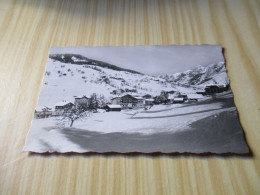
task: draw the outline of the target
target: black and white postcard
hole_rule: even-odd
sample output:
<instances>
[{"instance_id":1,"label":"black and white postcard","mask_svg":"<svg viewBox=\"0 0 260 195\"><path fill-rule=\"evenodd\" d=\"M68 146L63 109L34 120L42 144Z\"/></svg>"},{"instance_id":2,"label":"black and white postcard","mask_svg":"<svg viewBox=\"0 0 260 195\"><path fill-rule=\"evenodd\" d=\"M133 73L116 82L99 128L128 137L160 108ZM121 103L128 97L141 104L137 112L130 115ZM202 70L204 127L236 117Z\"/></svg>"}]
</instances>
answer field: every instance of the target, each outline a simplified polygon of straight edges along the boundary
<instances>
[{"instance_id":1,"label":"black and white postcard","mask_svg":"<svg viewBox=\"0 0 260 195\"><path fill-rule=\"evenodd\" d=\"M216 153L221 154L228 153L245 154L250 152L246 143L243 130L239 121L237 110L235 106L221 46L217 45L186 45L182 46L170 45L168 46L126 46L84 47L55 47L51 48L41 91L30 130L28 134L24 150L38 153L51 152L75 152L79 153L92 152L102 153L107 152L127 153L131 152L150 153L160 152L165 153Z\"/></svg>"}]
</instances>

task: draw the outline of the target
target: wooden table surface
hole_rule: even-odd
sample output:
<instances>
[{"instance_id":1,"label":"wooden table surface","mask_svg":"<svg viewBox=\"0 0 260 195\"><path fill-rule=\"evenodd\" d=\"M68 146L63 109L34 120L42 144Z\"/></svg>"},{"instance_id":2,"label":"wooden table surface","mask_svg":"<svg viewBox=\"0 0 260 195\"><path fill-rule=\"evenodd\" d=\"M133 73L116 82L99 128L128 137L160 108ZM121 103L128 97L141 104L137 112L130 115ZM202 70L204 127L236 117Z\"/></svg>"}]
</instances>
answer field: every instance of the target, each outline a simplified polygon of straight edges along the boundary
<instances>
[{"instance_id":1,"label":"wooden table surface","mask_svg":"<svg viewBox=\"0 0 260 195\"><path fill-rule=\"evenodd\" d=\"M79 0L75 1L63 0L0 0L0 135L0 194L6 195L11 194L124 194L253 194L260 194L260 35L259 29L260 21L260 2L256 0L203 0L199 1L143 0L98 0ZM41 87L41 81L44 74L49 48L53 46L79 46L86 45L93 46L116 45L144 45L188 44L222 44L225 49L228 73L231 80L231 86L235 95L235 102L240 114L240 119L245 131L247 141L253 153L253 157L228 156L230 157L180 155L176 156L162 155L64 155L33 155L22 151Z\"/></svg>"}]
</instances>

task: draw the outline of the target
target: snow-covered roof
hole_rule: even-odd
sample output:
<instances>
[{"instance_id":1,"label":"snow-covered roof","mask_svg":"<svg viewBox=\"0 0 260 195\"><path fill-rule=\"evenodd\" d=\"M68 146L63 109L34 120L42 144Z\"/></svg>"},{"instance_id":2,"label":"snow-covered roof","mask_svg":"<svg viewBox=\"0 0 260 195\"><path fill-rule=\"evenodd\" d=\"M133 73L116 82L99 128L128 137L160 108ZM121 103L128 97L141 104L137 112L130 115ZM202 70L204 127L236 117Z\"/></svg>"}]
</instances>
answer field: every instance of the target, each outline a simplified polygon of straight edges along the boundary
<instances>
[{"instance_id":1,"label":"snow-covered roof","mask_svg":"<svg viewBox=\"0 0 260 195\"><path fill-rule=\"evenodd\" d=\"M196 99L200 99L204 98L203 95L199 94L187 94L187 97L193 99L193 98Z\"/></svg>"},{"instance_id":2,"label":"snow-covered roof","mask_svg":"<svg viewBox=\"0 0 260 195\"><path fill-rule=\"evenodd\" d=\"M37 106L35 109L35 111L39 112L43 110L45 107L46 106Z\"/></svg>"},{"instance_id":3,"label":"snow-covered roof","mask_svg":"<svg viewBox=\"0 0 260 195\"><path fill-rule=\"evenodd\" d=\"M106 105L110 108L121 108L121 106L119 105Z\"/></svg>"},{"instance_id":4,"label":"snow-covered roof","mask_svg":"<svg viewBox=\"0 0 260 195\"><path fill-rule=\"evenodd\" d=\"M226 84L222 84L216 83L218 84L208 84L204 87L216 86L221 87L226 87Z\"/></svg>"},{"instance_id":5,"label":"snow-covered roof","mask_svg":"<svg viewBox=\"0 0 260 195\"><path fill-rule=\"evenodd\" d=\"M117 97L113 97L111 100L119 98L121 98L121 96L115 96Z\"/></svg>"},{"instance_id":6,"label":"snow-covered roof","mask_svg":"<svg viewBox=\"0 0 260 195\"><path fill-rule=\"evenodd\" d=\"M132 96L132 97L137 99L137 97L141 98L139 94L135 93L124 93L120 95L117 97L121 97L128 96L126 95Z\"/></svg>"},{"instance_id":7,"label":"snow-covered roof","mask_svg":"<svg viewBox=\"0 0 260 195\"><path fill-rule=\"evenodd\" d=\"M76 96L75 99L88 98L89 99L91 98L84 95L80 96Z\"/></svg>"},{"instance_id":8,"label":"snow-covered roof","mask_svg":"<svg viewBox=\"0 0 260 195\"><path fill-rule=\"evenodd\" d=\"M181 97L176 97L175 96L174 101L183 101L185 99Z\"/></svg>"},{"instance_id":9,"label":"snow-covered roof","mask_svg":"<svg viewBox=\"0 0 260 195\"><path fill-rule=\"evenodd\" d=\"M137 97L133 97L139 100L143 100L144 98L136 96Z\"/></svg>"},{"instance_id":10,"label":"snow-covered roof","mask_svg":"<svg viewBox=\"0 0 260 195\"><path fill-rule=\"evenodd\" d=\"M55 106L64 106L70 103L73 104L70 102L66 101L63 101L56 103Z\"/></svg>"},{"instance_id":11,"label":"snow-covered roof","mask_svg":"<svg viewBox=\"0 0 260 195\"><path fill-rule=\"evenodd\" d=\"M154 99L145 99L145 101L154 101Z\"/></svg>"},{"instance_id":12,"label":"snow-covered roof","mask_svg":"<svg viewBox=\"0 0 260 195\"><path fill-rule=\"evenodd\" d=\"M140 95L136 93L131 93L127 92L123 94L126 95L130 95L134 97L140 96Z\"/></svg>"},{"instance_id":13,"label":"snow-covered roof","mask_svg":"<svg viewBox=\"0 0 260 195\"><path fill-rule=\"evenodd\" d=\"M37 106L35 109L36 112L40 112L44 110L44 109L48 109L50 111L53 109L46 106Z\"/></svg>"}]
</instances>

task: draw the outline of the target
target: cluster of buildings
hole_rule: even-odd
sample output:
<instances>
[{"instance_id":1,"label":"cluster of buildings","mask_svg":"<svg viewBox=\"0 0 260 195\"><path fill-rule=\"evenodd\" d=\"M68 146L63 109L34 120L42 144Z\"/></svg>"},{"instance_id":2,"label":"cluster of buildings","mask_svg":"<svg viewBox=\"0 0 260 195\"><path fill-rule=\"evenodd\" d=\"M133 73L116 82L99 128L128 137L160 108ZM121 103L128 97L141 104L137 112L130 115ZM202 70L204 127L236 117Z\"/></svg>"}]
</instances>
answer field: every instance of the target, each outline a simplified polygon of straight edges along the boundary
<instances>
[{"instance_id":1,"label":"cluster of buildings","mask_svg":"<svg viewBox=\"0 0 260 195\"><path fill-rule=\"evenodd\" d=\"M38 106L35 110L34 114L34 118L48 118L52 116L53 116L53 112L52 108L46 107L47 106L41 107L43 106Z\"/></svg>"},{"instance_id":2,"label":"cluster of buildings","mask_svg":"<svg viewBox=\"0 0 260 195\"><path fill-rule=\"evenodd\" d=\"M145 96L140 96L139 94L133 93L125 93L123 94L115 97L110 100L110 103L101 108L107 111L120 111L123 109L137 109L142 108L149 107L155 104L155 100L153 96L149 94L143 95ZM75 107L77 108L79 105L83 105L83 104L87 106L90 104L90 98L86 96L82 96L80 97L75 97L74 103L66 101L65 100L57 103L54 108L55 109L48 107L37 107L35 110L34 117L37 118L43 118L54 117L63 115L64 111L72 108ZM193 98L197 99L198 97L192 97L189 95L180 95L177 97L173 95L175 94L169 94L168 97L167 103L182 103L188 99L190 100ZM198 94L194 94L195 96L197 95L198 96Z\"/></svg>"},{"instance_id":3,"label":"cluster of buildings","mask_svg":"<svg viewBox=\"0 0 260 195\"><path fill-rule=\"evenodd\" d=\"M200 91L197 92L197 94L207 95L211 95L217 93L221 93L230 89L230 88L229 84L225 85L215 84L211 84L213 85L209 85L205 86L204 90Z\"/></svg>"},{"instance_id":4,"label":"cluster of buildings","mask_svg":"<svg viewBox=\"0 0 260 195\"><path fill-rule=\"evenodd\" d=\"M111 105L120 105L121 109L128 109L141 108L145 108L143 107L152 105L154 100L151 95L148 94L144 96L141 96L135 93L128 93L130 94L126 94L115 97L111 99ZM110 105L106 105L109 107Z\"/></svg>"},{"instance_id":5,"label":"cluster of buildings","mask_svg":"<svg viewBox=\"0 0 260 195\"><path fill-rule=\"evenodd\" d=\"M106 104L105 109L108 111L121 111L121 109L136 109L149 107L155 104L159 104L156 100L156 98L149 94L143 95L145 96L140 96L139 94L133 93L128 93L126 94L120 95L115 97L111 99L110 103L112 104ZM180 94L176 95L175 91L171 91L167 92L163 92L165 93L166 100L163 102L166 103L170 104L177 103L183 103L189 101L198 101L198 100L203 98L203 95L199 94Z\"/></svg>"},{"instance_id":6,"label":"cluster of buildings","mask_svg":"<svg viewBox=\"0 0 260 195\"><path fill-rule=\"evenodd\" d=\"M111 104L107 104L104 108L108 111L121 111L121 109L128 109L143 108L147 106L150 106L157 103L155 99L157 97L153 97L149 94L142 96L138 94L131 91L129 91L133 93L125 93L125 91L121 89L116 90L112 91L112 94L117 95L119 95L118 96L111 99ZM204 90L198 92L194 94L176 94L176 91L165 91L164 93L165 97L168 97L164 101L164 103L172 104L175 103L182 103L186 102L197 101L204 98L205 95L211 95L216 93L220 93L229 90L229 85L224 85L212 84L214 85L209 85L205 86Z\"/></svg>"},{"instance_id":7,"label":"cluster of buildings","mask_svg":"<svg viewBox=\"0 0 260 195\"><path fill-rule=\"evenodd\" d=\"M155 99L152 95L148 94L141 96L135 92L136 90L129 89L121 90L123 89L112 90L111 94L118 95L111 99L109 104L107 104L102 108L108 111L120 111L123 109L134 109L145 108L157 103ZM163 102L171 104L175 103L181 103L191 101L198 101L199 99L203 99L205 95L211 95L216 93L220 93L229 90L229 85L208 85L201 91L199 91L195 94L178 94L177 96L175 91L163 92L167 99ZM46 118L54 116L61 116L66 109L72 109L75 105L76 109L79 105L84 105L88 106L90 104L91 98L86 96L82 96L80 97L75 97L74 102L63 101L56 104L54 109L47 107L37 107L34 114L35 118Z\"/></svg>"},{"instance_id":8,"label":"cluster of buildings","mask_svg":"<svg viewBox=\"0 0 260 195\"><path fill-rule=\"evenodd\" d=\"M75 105L76 107L79 106L81 104L83 104L88 105L90 102L90 98L86 96L83 96L79 97L75 97L74 103L63 100L63 101L56 103L54 109L49 107L43 106L45 107L38 107L35 109L34 118L46 118L59 116L63 115L63 114L65 110L73 108Z\"/></svg>"},{"instance_id":9,"label":"cluster of buildings","mask_svg":"<svg viewBox=\"0 0 260 195\"><path fill-rule=\"evenodd\" d=\"M110 100L110 104L108 104L102 108L106 110L107 111L121 111L121 109L127 109L144 108L145 106L149 106L153 105L154 100L151 95L139 96L138 94L132 93L128 93L130 94L127 94L115 97ZM79 105L83 105L87 106L90 104L91 98L86 96L82 96L80 97L75 97L74 102L74 103L66 101L62 101L56 104L55 105L54 110L53 108L45 107L37 107L34 114L35 118L43 118L54 117L63 115L64 111L71 108L76 107L76 109Z\"/></svg>"}]
</instances>

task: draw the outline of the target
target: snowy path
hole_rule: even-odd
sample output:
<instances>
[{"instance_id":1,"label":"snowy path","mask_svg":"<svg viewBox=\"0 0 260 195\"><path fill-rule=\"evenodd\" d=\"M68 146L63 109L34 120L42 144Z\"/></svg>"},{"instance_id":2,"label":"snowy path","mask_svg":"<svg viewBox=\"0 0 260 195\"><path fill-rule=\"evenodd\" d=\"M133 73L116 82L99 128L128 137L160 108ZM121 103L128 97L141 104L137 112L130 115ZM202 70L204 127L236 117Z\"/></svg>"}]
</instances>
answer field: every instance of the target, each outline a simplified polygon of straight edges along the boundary
<instances>
[{"instance_id":1,"label":"snowy path","mask_svg":"<svg viewBox=\"0 0 260 195\"><path fill-rule=\"evenodd\" d=\"M197 111L186 113L182 113L170 115L166 115L152 116L143 116L137 115L137 116L135 115L131 118L135 119L149 119L160 118L175 117L181 116L190 115L196 114L209 112L216 111L221 111L219 112L230 110L230 108L222 109L216 108L218 109L209 109L205 110Z\"/></svg>"},{"instance_id":2,"label":"snowy path","mask_svg":"<svg viewBox=\"0 0 260 195\"><path fill-rule=\"evenodd\" d=\"M170 117L186 115L200 113L204 112L217 110L222 108L222 103L220 102L216 102L218 103L215 103L207 105L204 104L200 105L188 105L180 106L180 105L177 107L159 111L159 110L155 112L143 112L137 113L131 117L134 118L157 118Z\"/></svg>"}]
</instances>

